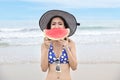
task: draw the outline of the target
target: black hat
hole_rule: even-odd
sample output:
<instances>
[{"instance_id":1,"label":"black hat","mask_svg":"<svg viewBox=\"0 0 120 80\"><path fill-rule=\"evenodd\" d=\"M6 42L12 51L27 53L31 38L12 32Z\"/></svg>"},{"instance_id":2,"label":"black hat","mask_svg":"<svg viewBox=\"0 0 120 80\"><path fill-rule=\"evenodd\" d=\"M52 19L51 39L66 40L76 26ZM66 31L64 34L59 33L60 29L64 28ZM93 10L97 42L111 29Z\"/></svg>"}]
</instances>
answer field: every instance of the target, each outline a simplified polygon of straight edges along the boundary
<instances>
[{"instance_id":1,"label":"black hat","mask_svg":"<svg viewBox=\"0 0 120 80\"><path fill-rule=\"evenodd\" d=\"M45 29L46 29L47 25L52 17L56 16L60 16L64 18L67 23L70 30L70 32L69 36L73 35L76 30L78 24L79 26L80 24L81 23L77 23L76 18L71 14L67 12L60 10L51 10L49 11L48 11L42 15L42 16L39 21L39 25L42 31Z\"/></svg>"}]
</instances>

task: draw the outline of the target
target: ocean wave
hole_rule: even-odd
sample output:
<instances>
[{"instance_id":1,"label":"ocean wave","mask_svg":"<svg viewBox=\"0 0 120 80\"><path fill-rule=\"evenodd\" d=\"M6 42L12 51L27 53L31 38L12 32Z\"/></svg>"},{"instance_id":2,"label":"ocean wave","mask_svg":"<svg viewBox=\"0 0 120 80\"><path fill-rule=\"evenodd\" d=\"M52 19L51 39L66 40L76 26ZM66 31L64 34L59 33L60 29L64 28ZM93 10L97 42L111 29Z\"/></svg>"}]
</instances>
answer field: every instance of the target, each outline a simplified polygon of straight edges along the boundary
<instances>
[{"instance_id":1,"label":"ocean wave","mask_svg":"<svg viewBox=\"0 0 120 80\"><path fill-rule=\"evenodd\" d=\"M26 29L26 28L19 31L21 32L25 32L28 31L26 32L33 31L40 31L40 29L36 28L32 28Z\"/></svg>"},{"instance_id":2,"label":"ocean wave","mask_svg":"<svg viewBox=\"0 0 120 80\"><path fill-rule=\"evenodd\" d=\"M14 28L9 29L11 28L7 28L1 29L0 27L0 30L3 32L0 32L0 46L17 46L32 45L39 45L43 39L44 37L43 33L41 31L40 32L38 28L18 28L20 29L16 28L12 29ZM120 30L111 30L113 29L107 30L87 30L87 29L85 30L77 29L74 35L70 37L75 40L76 40L76 43L85 44L95 44L100 43L98 44L104 43L109 44L113 43L111 44L120 44Z\"/></svg>"},{"instance_id":3,"label":"ocean wave","mask_svg":"<svg viewBox=\"0 0 120 80\"><path fill-rule=\"evenodd\" d=\"M4 32L0 33L0 39L16 39L29 38L34 38L43 36L43 33L42 33L38 31L33 31L35 32L8 32L2 33Z\"/></svg>"},{"instance_id":4,"label":"ocean wave","mask_svg":"<svg viewBox=\"0 0 120 80\"><path fill-rule=\"evenodd\" d=\"M120 30L112 30L114 29L106 30L82 30L80 29L76 31L75 34L76 35L88 35L89 36L94 35L92 36L97 35L99 36L100 35L107 35L105 36L114 35L120 35Z\"/></svg>"},{"instance_id":5,"label":"ocean wave","mask_svg":"<svg viewBox=\"0 0 120 80\"><path fill-rule=\"evenodd\" d=\"M38 28L0 28L0 32L25 32L28 31L26 32L31 31L40 31L40 29Z\"/></svg>"},{"instance_id":6,"label":"ocean wave","mask_svg":"<svg viewBox=\"0 0 120 80\"><path fill-rule=\"evenodd\" d=\"M0 47L3 46L1 47L9 46L9 43L8 43L2 42L4 43L0 43Z\"/></svg>"},{"instance_id":7,"label":"ocean wave","mask_svg":"<svg viewBox=\"0 0 120 80\"><path fill-rule=\"evenodd\" d=\"M120 61L108 61L104 60L106 61L78 61L79 64L120 64Z\"/></svg>"},{"instance_id":8,"label":"ocean wave","mask_svg":"<svg viewBox=\"0 0 120 80\"><path fill-rule=\"evenodd\" d=\"M3 39L14 39L29 38L37 38L45 35L43 35L43 34L39 29L35 28L32 28L28 29L24 28L22 29L4 29L2 30L1 28L0 36L0 40ZM114 35L120 35L120 30L100 30L102 31L96 30L83 30L79 29L75 32L75 36L94 36L94 35L98 36L107 35L105 36Z\"/></svg>"},{"instance_id":9,"label":"ocean wave","mask_svg":"<svg viewBox=\"0 0 120 80\"><path fill-rule=\"evenodd\" d=\"M40 60L38 56L33 56L35 57L31 56L14 56L10 55L12 56L0 56L0 64L10 64L23 63L35 63L39 62L40 64ZM120 60L114 60L114 58L109 60L107 58L103 59L96 59L90 58L94 60L83 59L76 61L80 64L109 64L113 63L120 64Z\"/></svg>"},{"instance_id":10,"label":"ocean wave","mask_svg":"<svg viewBox=\"0 0 120 80\"><path fill-rule=\"evenodd\" d=\"M76 29L81 30L120 30L120 27L117 27L113 26L115 27L102 26L81 26ZM24 32L37 31L41 31L40 28L36 28L35 26L35 28L33 27L31 28L0 28L0 32Z\"/></svg>"},{"instance_id":11,"label":"ocean wave","mask_svg":"<svg viewBox=\"0 0 120 80\"><path fill-rule=\"evenodd\" d=\"M5 42L3 42L1 43L0 41L0 47L4 47L15 46L28 46L39 45L42 43L38 42L30 42L24 43L26 42L22 43L21 42L17 43L11 43L7 42L9 43Z\"/></svg>"},{"instance_id":12,"label":"ocean wave","mask_svg":"<svg viewBox=\"0 0 120 80\"><path fill-rule=\"evenodd\" d=\"M115 29L113 30L120 29L120 26L96 26L92 25L94 26L90 25L92 26L84 26L78 27L78 29L85 30L108 30L113 29L111 30Z\"/></svg>"},{"instance_id":13,"label":"ocean wave","mask_svg":"<svg viewBox=\"0 0 120 80\"><path fill-rule=\"evenodd\" d=\"M15 64L13 65L18 64L40 64L40 61L38 60L20 60L22 61L18 60L20 61L7 61L1 62L0 60L0 65L12 65ZM78 64L120 64L120 61L78 61Z\"/></svg>"}]
</instances>

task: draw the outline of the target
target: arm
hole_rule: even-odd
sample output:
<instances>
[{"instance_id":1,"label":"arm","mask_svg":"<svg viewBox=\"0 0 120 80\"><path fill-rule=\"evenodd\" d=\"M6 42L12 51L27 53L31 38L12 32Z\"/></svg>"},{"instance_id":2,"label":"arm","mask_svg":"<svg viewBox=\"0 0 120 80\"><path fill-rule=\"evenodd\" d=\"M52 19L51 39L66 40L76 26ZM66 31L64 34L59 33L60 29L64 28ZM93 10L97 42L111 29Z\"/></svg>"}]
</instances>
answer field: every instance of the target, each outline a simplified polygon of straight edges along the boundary
<instances>
[{"instance_id":1,"label":"arm","mask_svg":"<svg viewBox=\"0 0 120 80\"><path fill-rule=\"evenodd\" d=\"M48 56L47 52L48 52L46 49L44 42L41 47L41 68L43 72L46 72L48 68L48 57L46 56Z\"/></svg>"},{"instance_id":2,"label":"arm","mask_svg":"<svg viewBox=\"0 0 120 80\"><path fill-rule=\"evenodd\" d=\"M46 72L48 68L49 65L48 60L48 52L49 44L50 42L44 39L44 42L41 46L41 68L43 72Z\"/></svg>"},{"instance_id":3,"label":"arm","mask_svg":"<svg viewBox=\"0 0 120 80\"><path fill-rule=\"evenodd\" d=\"M72 69L72 70L76 70L77 68L77 64L76 51L75 44L71 39L69 42L68 40L68 45L65 45L66 50L68 55L69 64Z\"/></svg>"}]
</instances>

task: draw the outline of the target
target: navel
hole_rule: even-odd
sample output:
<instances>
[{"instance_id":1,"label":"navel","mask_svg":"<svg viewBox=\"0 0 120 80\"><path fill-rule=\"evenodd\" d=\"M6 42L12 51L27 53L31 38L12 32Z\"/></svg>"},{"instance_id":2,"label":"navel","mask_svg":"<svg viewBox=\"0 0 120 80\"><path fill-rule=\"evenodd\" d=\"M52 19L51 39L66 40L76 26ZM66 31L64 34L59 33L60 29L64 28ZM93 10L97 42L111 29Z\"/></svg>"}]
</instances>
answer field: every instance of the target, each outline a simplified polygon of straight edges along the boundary
<instances>
[{"instance_id":1,"label":"navel","mask_svg":"<svg viewBox=\"0 0 120 80\"><path fill-rule=\"evenodd\" d=\"M57 80L61 79L60 78L60 76L57 76Z\"/></svg>"}]
</instances>

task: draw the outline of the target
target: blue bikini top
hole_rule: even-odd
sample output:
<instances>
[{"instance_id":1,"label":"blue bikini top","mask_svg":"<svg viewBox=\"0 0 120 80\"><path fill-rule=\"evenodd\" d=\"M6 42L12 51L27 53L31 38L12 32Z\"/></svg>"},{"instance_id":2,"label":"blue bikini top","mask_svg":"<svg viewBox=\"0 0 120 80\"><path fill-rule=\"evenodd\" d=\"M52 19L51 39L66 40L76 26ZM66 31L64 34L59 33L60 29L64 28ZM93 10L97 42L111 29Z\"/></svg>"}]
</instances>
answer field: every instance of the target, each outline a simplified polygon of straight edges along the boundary
<instances>
[{"instance_id":1,"label":"blue bikini top","mask_svg":"<svg viewBox=\"0 0 120 80\"><path fill-rule=\"evenodd\" d=\"M54 63L57 59L58 61L58 59L55 55L54 51L53 50L53 46L54 45L50 44L48 55L48 59L50 64ZM63 63L64 64L69 63L67 53L64 47L63 48L62 53L59 59L60 60L60 64Z\"/></svg>"}]
</instances>

